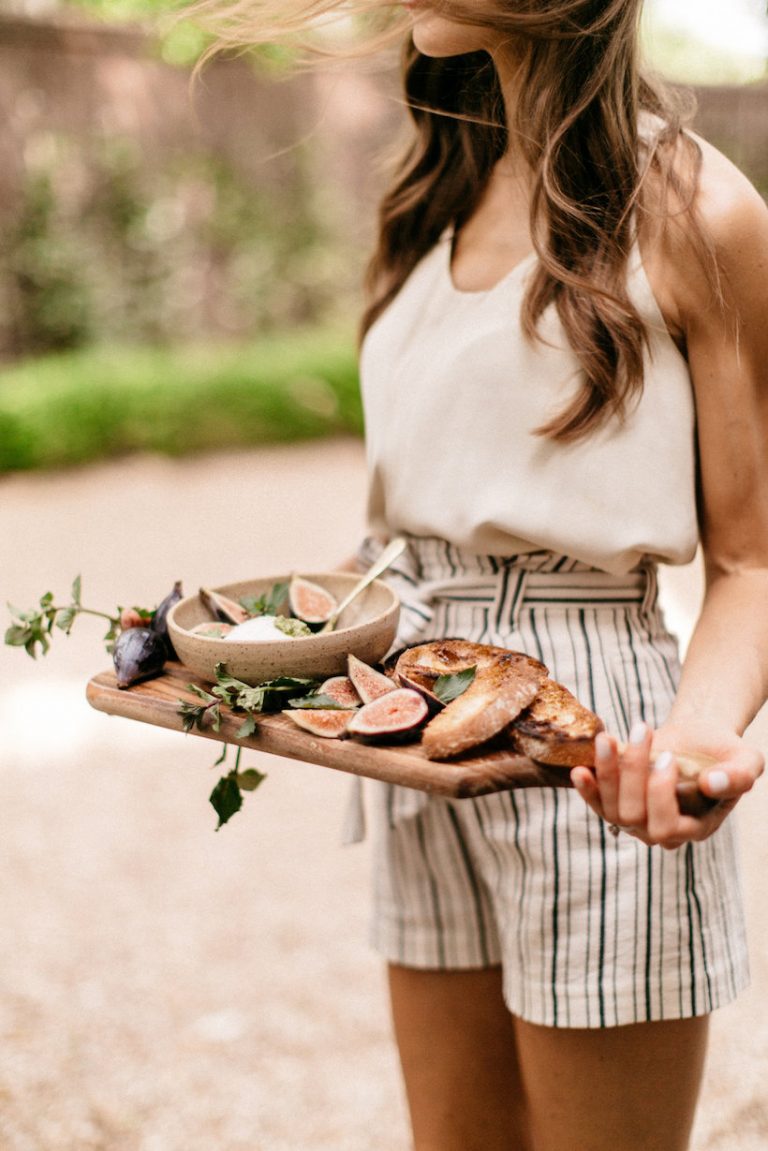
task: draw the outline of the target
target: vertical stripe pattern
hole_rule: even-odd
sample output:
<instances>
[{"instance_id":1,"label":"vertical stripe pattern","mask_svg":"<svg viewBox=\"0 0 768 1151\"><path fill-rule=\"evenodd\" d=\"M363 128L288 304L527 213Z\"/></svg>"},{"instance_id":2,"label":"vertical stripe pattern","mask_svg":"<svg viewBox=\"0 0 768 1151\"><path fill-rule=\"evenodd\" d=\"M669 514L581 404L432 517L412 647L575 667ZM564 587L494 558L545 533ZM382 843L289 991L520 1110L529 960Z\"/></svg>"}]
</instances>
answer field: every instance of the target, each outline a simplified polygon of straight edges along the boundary
<instances>
[{"instance_id":1,"label":"vertical stripe pattern","mask_svg":"<svg viewBox=\"0 0 768 1151\"><path fill-rule=\"evenodd\" d=\"M607 836L605 826L572 790L528 789L457 801L368 780L375 840L374 945L392 962L423 968L473 968L502 963L507 1006L520 1017L542 1025L591 1028L698 1015L731 1001L749 980L733 822L727 821L711 839L670 852L648 847L628 835ZM661 724L672 701L679 672L677 650L656 605L654 573L649 569L616 578L568 558L541 552L513 558L474 556L441 540L415 538L388 577L403 600L400 645L453 635L527 652L546 663L552 675L601 715L609 731L624 739L636 719ZM363 556L372 559L375 544Z\"/></svg>"}]
</instances>

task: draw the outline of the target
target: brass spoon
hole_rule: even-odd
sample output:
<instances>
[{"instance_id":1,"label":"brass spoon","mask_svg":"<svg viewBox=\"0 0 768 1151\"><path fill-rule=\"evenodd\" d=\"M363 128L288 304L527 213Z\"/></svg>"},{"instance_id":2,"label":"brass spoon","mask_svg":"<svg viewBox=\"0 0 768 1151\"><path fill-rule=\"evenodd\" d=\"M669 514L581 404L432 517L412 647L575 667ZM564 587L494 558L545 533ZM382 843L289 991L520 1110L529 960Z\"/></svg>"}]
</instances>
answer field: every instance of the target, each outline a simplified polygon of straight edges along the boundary
<instances>
[{"instance_id":1,"label":"brass spoon","mask_svg":"<svg viewBox=\"0 0 768 1151\"><path fill-rule=\"evenodd\" d=\"M407 541L401 537L395 537L384 549L378 558L342 601L338 605L332 614L317 634L322 634L333 631L340 616L356 597L361 593L400 556L407 546Z\"/></svg>"}]
</instances>

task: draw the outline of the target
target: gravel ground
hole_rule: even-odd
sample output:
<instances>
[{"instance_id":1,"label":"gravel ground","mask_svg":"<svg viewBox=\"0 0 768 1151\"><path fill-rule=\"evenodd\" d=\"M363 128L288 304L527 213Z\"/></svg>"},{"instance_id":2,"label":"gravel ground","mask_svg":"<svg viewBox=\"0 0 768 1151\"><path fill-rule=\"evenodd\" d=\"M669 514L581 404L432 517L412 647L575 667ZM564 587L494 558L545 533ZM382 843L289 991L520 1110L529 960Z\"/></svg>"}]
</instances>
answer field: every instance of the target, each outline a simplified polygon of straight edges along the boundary
<instances>
[{"instance_id":1,"label":"gravel ground","mask_svg":"<svg viewBox=\"0 0 768 1151\"><path fill-rule=\"evenodd\" d=\"M105 666L98 623L81 619L69 641L59 635L47 660L33 664L22 652L0 649L0 803L3 810L0 972L0 1149L19 1151L407 1151L407 1129L379 962L367 946L368 848L338 845L348 780L326 769L265 757L250 757L270 777L230 825L213 835L215 817L207 802L216 745L95 713L83 701L87 676ZM85 603L111 610L115 603L156 603L179 577L190 587L288 570L330 567L351 551L362 529L364 488L361 445L345 441L172 462L141 458L57 475L11 477L0 481L0 599L29 607L45 589L66 596L72 577L82 571ZM768 909L758 881L768 868L768 794L764 785L740 808L754 982L739 1003L717 1014L694 1151L765 1151L768 1141L765 1069L768 1058ZM670 572L663 584L669 618L685 637L701 591L697 567ZM768 718L756 722L752 738L768 748Z\"/></svg>"}]
</instances>

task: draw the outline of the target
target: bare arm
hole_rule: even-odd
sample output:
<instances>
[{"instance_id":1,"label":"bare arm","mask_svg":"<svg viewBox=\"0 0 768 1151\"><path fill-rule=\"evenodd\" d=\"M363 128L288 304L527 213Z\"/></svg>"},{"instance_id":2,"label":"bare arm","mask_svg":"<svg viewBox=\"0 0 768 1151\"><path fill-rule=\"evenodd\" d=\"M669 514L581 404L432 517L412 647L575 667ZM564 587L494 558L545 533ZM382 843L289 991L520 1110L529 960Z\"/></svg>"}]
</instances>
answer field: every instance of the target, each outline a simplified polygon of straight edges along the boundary
<instances>
[{"instance_id":1,"label":"bare arm","mask_svg":"<svg viewBox=\"0 0 768 1151\"><path fill-rule=\"evenodd\" d=\"M703 143L704 163L698 209L712 238L722 286L723 306L714 298L707 276L692 251L683 227L673 222L655 248L649 273L664 277L660 303L688 356L696 400L700 495L700 527L706 567L706 589L702 610L690 643L677 696L668 721L653 735L654 750L701 751L717 761L701 778L702 790L722 800L717 809L699 821L680 816L674 803L675 761L656 773L648 768L651 732L619 758L614 743L602 741L596 781L578 768L573 779L590 805L611 821L630 826L640 838L670 846L709 835L763 771L763 757L740 738L768 695L768 280L768 209L746 180L720 155Z\"/></svg>"}]
</instances>

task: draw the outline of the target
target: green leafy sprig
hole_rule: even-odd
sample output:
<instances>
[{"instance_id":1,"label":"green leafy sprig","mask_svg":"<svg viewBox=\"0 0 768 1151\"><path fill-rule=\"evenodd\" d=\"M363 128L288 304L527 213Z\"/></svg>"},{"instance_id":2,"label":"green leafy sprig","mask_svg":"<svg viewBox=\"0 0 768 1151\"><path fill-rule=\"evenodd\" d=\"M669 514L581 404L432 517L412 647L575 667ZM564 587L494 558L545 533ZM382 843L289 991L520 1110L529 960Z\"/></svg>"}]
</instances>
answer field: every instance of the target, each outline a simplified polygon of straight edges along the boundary
<instances>
[{"instance_id":1,"label":"green leafy sprig","mask_svg":"<svg viewBox=\"0 0 768 1151\"><path fill-rule=\"evenodd\" d=\"M438 676L433 689L434 693L442 703L448 704L464 693L475 679L477 666L471 666L454 674Z\"/></svg>"},{"instance_id":2,"label":"green leafy sprig","mask_svg":"<svg viewBox=\"0 0 768 1151\"><path fill-rule=\"evenodd\" d=\"M347 703L342 703L330 696L323 693L316 692L301 697L293 698L288 701L289 706L293 709L298 709L311 710L315 709L330 710L357 710L356 705Z\"/></svg>"},{"instance_id":3,"label":"green leafy sprig","mask_svg":"<svg viewBox=\"0 0 768 1151\"><path fill-rule=\"evenodd\" d=\"M258 596L245 596L240 598L240 603L250 616L271 615L280 615L280 609L284 607L288 598L289 584L285 582L278 582L267 591Z\"/></svg>"},{"instance_id":4,"label":"green leafy sprig","mask_svg":"<svg viewBox=\"0 0 768 1151\"><path fill-rule=\"evenodd\" d=\"M203 702L199 704L179 700L178 713L182 719L184 731L189 732L194 729L220 731L222 719L221 704L225 704L235 712L246 712L245 719L236 733L237 738L245 738L253 734L257 727L257 715L264 712L281 710L287 702L294 703L294 698L298 701L317 689L318 683L313 679L283 676L256 686L251 686L229 675L223 662L215 666L216 684L208 691L192 683L188 684L188 689ZM238 747L235 768L221 777L211 793L210 800L219 818L217 830L242 808L242 792L255 790L266 776L254 769L241 772L239 768L242 748ZM226 760L228 746L225 742L221 755L213 766L217 766Z\"/></svg>"},{"instance_id":5,"label":"green leafy sprig","mask_svg":"<svg viewBox=\"0 0 768 1151\"><path fill-rule=\"evenodd\" d=\"M243 807L243 792L255 791L267 776L255 769L240 770L240 761L242 750L238 746L234 768L220 778L208 798L218 817L217 831ZM222 762L226 759L227 744L217 764Z\"/></svg>"},{"instance_id":6,"label":"green leafy sprig","mask_svg":"<svg viewBox=\"0 0 768 1151\"><path fill-rule=\"evenodd\" d=\"M5 644L12 646L23 647L32 658L37 658L37 654L46 655L51 645L54 627L69 635L76 619L80 615L94 616L108 621L109 626L104 638L107 650L111 650L120 627L120 613L113 615L84 606L81 600L81 578L78 574L72 585L70 603L62 605L55 604L53 593L47 592L40 598L38 607L23 612L8 603L13 622L5 633Z\"/></svg>"}]
</instances>

